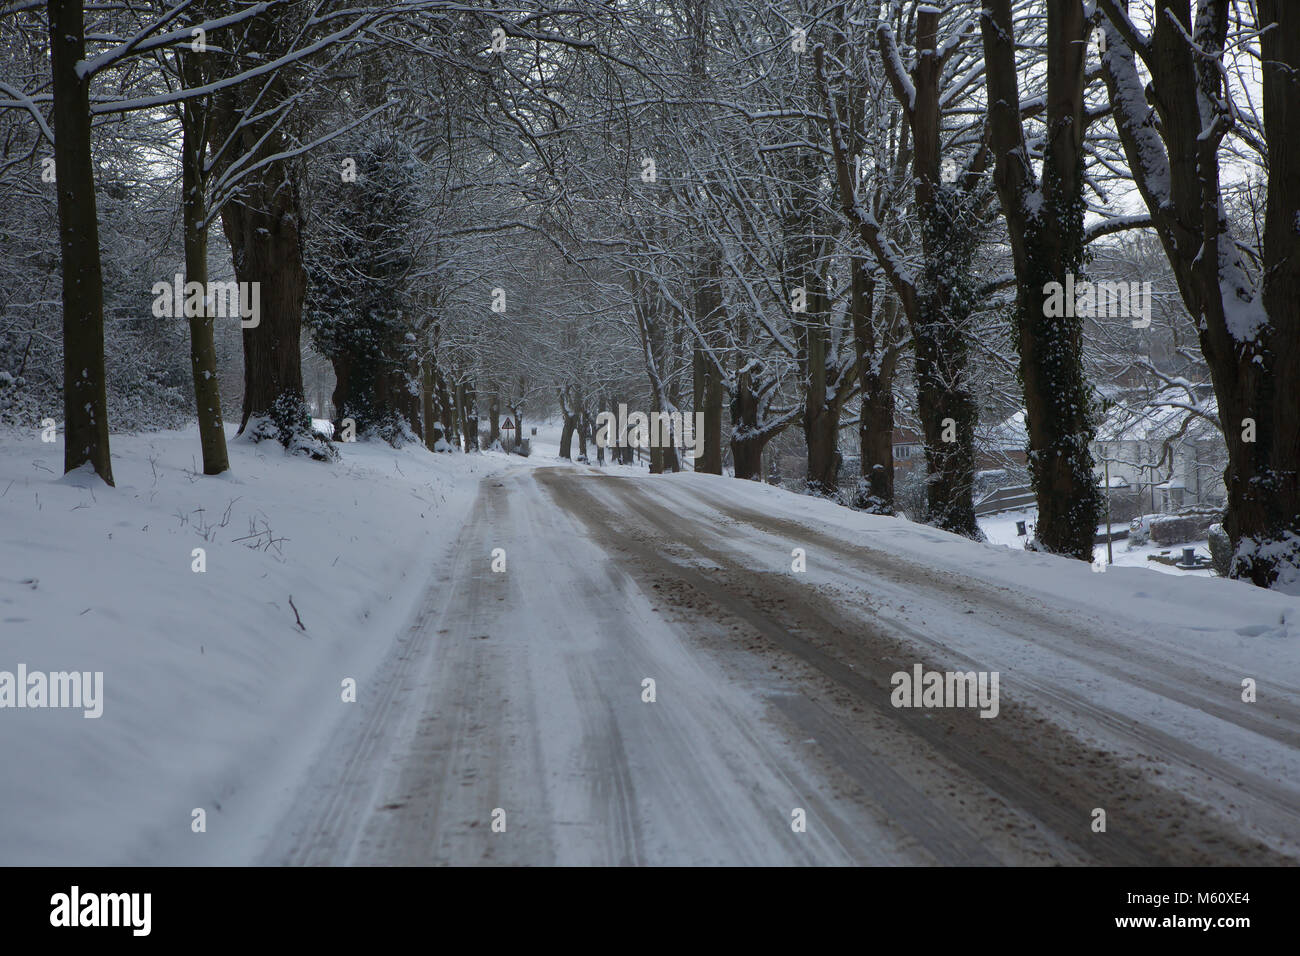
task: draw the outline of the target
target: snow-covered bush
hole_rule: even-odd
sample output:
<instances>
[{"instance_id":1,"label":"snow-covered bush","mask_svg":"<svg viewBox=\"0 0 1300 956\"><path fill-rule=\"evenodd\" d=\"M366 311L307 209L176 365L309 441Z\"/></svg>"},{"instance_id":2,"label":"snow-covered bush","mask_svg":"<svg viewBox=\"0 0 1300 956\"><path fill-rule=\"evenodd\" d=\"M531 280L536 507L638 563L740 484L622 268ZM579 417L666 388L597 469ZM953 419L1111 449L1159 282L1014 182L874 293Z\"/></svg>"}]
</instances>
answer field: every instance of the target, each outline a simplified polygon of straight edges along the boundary
<instances>
[{"instance_id":1,"label":"snow-covered bush","mask_svg":"<svg viewBox=\"0 0 1300 956\"><path fill-rule=\"evenodd\" d=\"M269 415L250 418L240 438L251 443L274 440L281 444L288 453L305 455L315 460L328 461L337 459L338 453L333 443L314 427L307 404L287 395L280 395Z\"/></svg>"},{"instance_id":2,"label":"snow-covered bush","mask_svg":"<svg viewBox=\"0 0 1300 956\"><path fill-rule=\"evenodd\" d=\"M1199 539L1205 536L1210 526L1217 523L1222 516L1214 512L1192 513L1162 516L1151 521L1151 537L1154 542L1161 545L1170 545Z\"/></svg>"},{"instance_id":3,"label":"snow-covered bush","mask_svg":"<svg viewBox=\"0 0 1300 956\"><path fill-rule=\"evenodd\" d=\"M895 484L895 504L897 512L910 520L923 523L929 518L926 491L926 475L924 469L914 468L896 473Z\"/></svg>"},{"instance_id":4,"label":"snow-covered bush","mask_svg":"<svg viewBox=\"0 0 1300 956\"><path fill-rule=\"evenodd\" d=\"M447 440L445 428L442 422L434 420L428 427L432 430L433 440L433 451L440 453L449 453L455 450L453 445Z\"/></svg>"},{"instance_id":5,"label":"snow-covered bush","mask_svg":"<svg viewBox=\"0 0 1300 956\"><path fill-rule=\"evenodd\" d=\"M1230 538L1221 525L1217 523L1210 526L1208 530L1208 542L1212 565L1216 574L1223 577L1228 576L1233 553Z\"/></svg>"}]
</instances>

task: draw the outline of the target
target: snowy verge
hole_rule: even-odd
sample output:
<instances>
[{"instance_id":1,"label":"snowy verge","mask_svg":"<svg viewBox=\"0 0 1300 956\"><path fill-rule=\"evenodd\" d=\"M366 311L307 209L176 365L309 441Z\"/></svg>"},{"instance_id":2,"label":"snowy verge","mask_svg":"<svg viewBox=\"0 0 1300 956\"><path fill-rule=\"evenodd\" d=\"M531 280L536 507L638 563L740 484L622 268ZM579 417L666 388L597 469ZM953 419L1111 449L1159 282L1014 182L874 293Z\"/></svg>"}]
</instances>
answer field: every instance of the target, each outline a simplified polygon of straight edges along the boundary
<instances>
[{"instance_id":1,"label":"snowy verge","mask_svg":"<svg viewBox=\"0 0 1300 956\"><path fill-rule=\"evenodd\" d=\"M1300 597L1254 587L1246 582L1192 574L1171 575L1145 567L1110 566L1103 574L1077 560L990 543L977 543L948 532L900 518L876 516L848 509L824 499L799 495L763 484L694 473L682 473L663 477L666 482L689 482L702 491L724 493L727 501L763 513L791 517L846 544L858 543L951 575L985 581L1017 596L1020 601L1035 600L1059 612L1063 620L1092 619L1107 623L1114 633L1130 635L1144 644L1162 643L1176 656L1194 649L1217 661L1259 665L1263 653L1273 676L1300 687ZM788 569L789 555L782 554L773 566Z\"/></svg>"},{"instance_id":2,"label":"snowy verge","mask_svg":"<svg viewBox=\"0 0 1300 956\"><path fill-rule=\"evenodd\" d=\"M382 444L340 444L341 461L326 464L288 456L275 443L230 442L232 473L214 479L197 473L197 430L113 437L114 488L79 472L61 478L62 444L11 434L0 435L0 672L102 672L102 716L88 719L81 708L0 708L0 865L225 864L252 858L333 726L347 714L342 682L351 677L361 686L383 661L428 583L428 568L452 547L482 478L521 460L489 455L434 455L415 445L397 451ZM204 812L206 831L195 832L196 809Z\"/></svg>"}]
</instances>

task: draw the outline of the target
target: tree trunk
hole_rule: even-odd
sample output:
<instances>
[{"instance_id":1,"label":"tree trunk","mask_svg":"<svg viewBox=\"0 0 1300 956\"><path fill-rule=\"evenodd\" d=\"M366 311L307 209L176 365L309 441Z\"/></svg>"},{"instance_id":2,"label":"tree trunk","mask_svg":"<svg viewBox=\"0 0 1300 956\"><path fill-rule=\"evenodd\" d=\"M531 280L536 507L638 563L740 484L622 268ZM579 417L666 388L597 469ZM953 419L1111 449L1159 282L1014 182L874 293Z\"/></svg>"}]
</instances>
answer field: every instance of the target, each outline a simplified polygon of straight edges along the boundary
<instances>
[{"instance_id":1,"label":"tree trunk","mask_svg":"<svg viewBox=\"0 0 1300 956\"><path fill-rule=\"evenodd\" d=\"M851 306L861 394L861 407L859 419L859 443L862 484L854 503L856 507L878 514L894 514L893 426L894 418L893 386L896 358L892 349L878 349L873 322L874 286L864 259L855 256L852 265L852 293ZM897 309L897 300L890 296L883 307L889 313ZM892 313L885 322L885 328L893 328Z\"/></svg>"},{"instance_id":2,"label":"tree trunk","mask_svg":"<svg viewBox=\"0 0 1300 956\"><path fill-rule=\"evenodd\" d=\"M190 354L204 471L209 476L230 470L218 378L211 297L205 295L208 288L208 241L204 167L206 147L206 116L201 101L191 100L182 105L182 158L183 188L182 207L187 285L195 281L205 290L203 314L188 317L191 347ZM182 54L187 69L190 54Z\"/></svg>"},{"instance_id":3,"label":"tree trunk","mask_svg":"<svg viewBox=\"0 0 1300 956\"><path fill-rule=\"evenodd\" d=\"M257 326L243 328L244 360L244 394L240 428L241 434L251 418L281 414L281 410L303 403L301 360L301 311L306 288L306 275L302 262L297 220L296 189L285 179L280 188L250 189L248 204L232 199L222 210L223 227L234 253L236 280L258 288L260 307ZM259 199L267 204L259 207Z\"/></svg>"},{"instance_id":4,"label":"tree trunk","mask_svg":"<svg viewBox=\"0 0 1300 956\"><path fill-rule=\"evenodd\" d=\"M562 418L562 430L560 448L560 458L571 461L572 455L572 441L575 431L583 426L582 395L578 390L576 401L570 402L569 390L572 386L567 385L557 390Z\"/></svg>"},{"instance_id":5,"label":"tree trunk","mask_svg":"<svg viewBox=\"0 0 1300 956\"><path fill-rule=\"evenodd\" d=\"M578 410L579 419L577 428L577 432L579 441L579 459L585 463L588 461L588 454L587 441L591 424L585 411L580 407Z\"/></svg>"},{"instance_id":6,"label":"tree trunk","mask_svg":"<svg viewBox=\"0 0 1300 956\"><path fill-rule=\"evenodd\" d=\"M301 363L301 318L307 278L303 262L301 236L301 204L292 160L273 161L240 179L237 194L222 207L222 225L232 250L236 279L256 287L260 301L256 325L243 327L244 389L240 434L252 419L269 415L275 421L283 443L307 422ZM210 112L214 134L209 141L224 146L214 158L214 171L223 175L238 160L250 167L293 146L272 109L294 95L287 69L267 79L260 78L226 87L215 94ZM296 31L291 19L301 13L289 7L275 7L248 22L246 38L267 57L274 57Z\"/></svg>"},{"instance_id":7,"label":"tree trunk","mask_svg":"<svg viewBox=\"0 0 1300 956\"><path fill-rule=\"evenodd\" d=\"M650 409L667 412L678 405L666 379L675 383L675 376L662 370L681 349L680 328L673 337L673 346L670 350L666 345L667 336L663 324L656 319L665 312L664 304L657 294L649 291L643 286L638 289L634 311L637 320L643 355L651 392ZM663 449L651 449L651 472L657 473L667 470L676 471L681 470L676 448ZM636 453L639 461L640 449Z\"/></svg>"},{"instance_id":8,"label":"tree trunk","mask_svg":"<svg viewBox=\"0 0 1300 956\"><path fill-rule=\"evenodd\" d=\"M694 462L694 471L722 475L722 419L723 387L719 371L712 357L703 345L697 342L693 352L693 410L703 412L703 445L701 458ZM719 269L716 256L711 250L705 257L705 272L695 298L697 328L705 335L721 324L723 307L722 292L718 276Z\"/></svg>"},{"instance_id":9,"label":"tree trunk","mask_svg":"<svg viewBox=\"0 0 1300 956\"><path fill-rule=\"evenodd\" d=\"M477 395L472 382L464 385L462 389L466 442L466 450L480 451L479 422L477 404Z\"/></svg>"},{"instance_id":10,"label":"tree trunk","mask_svg":"<svg viewBox=\"0 0 1300 956\"><path fill-rule=\"evenodd\" d=\"M1263 60L1263 106L1268 148L1268 179L1262 273L1264 277L1261 297L1269 325L1265 330L1267 354L1262 365L1239 355L1239 375L1244 384L1241 415L1224 420L1230 451L1236 450L1235 468L1230 466L1228 532L1238 549L1236 574L1268 587L1285 568L1295 584L1300 568L1300 388L1300 247L1300 155L1293 138L1300 122L1300 8L1287 0L1261 0L1259 9ZM1255 443L1242 442L1242 419L1254 416L1258 429Z\"/></svg>"},{"instance_id":11,"label":"tree trunk","mask_svg":"<svg viewBox=\"0 0 1300 956\"><path fill-rule=\"evenodd\" d=\"M892 360L888 371L869 375L864 379L859 427L860 466L863 486L854 506L873 513L895 514L894 495L893 433L895 411L893 389Z\"/></svg>"},{"instance_id":12,"label":"tree trunk","mask_svg":"<svg viewBox=\"0 0 1300 956\"><path fill-rule=\"evenodd\" d=\"M402 348L406 351L401 386L402 409L406 420L417 438L424 439L422 396L424 389L422 364L417 350L412 342L404 342Z\"/></svg>"},{"instance_id":13,"label":"tree trunk","mask_svg":"<svg viewBox=\"0 0 1300 956\"><path fill-rule=\"evenodd\" d=\"M470 443L466 420L464 388L463 383L457 383L454 388L455 418L459 435L463 440L463 445L466 452L470 451Z\"/></svg>"},{"instance_id":14,"label":"tree trunk","mask_svg":"<svg viewBox=\"0 0 1300 956\"><path fill-rule=\"evenodd\" d=\"M572 440L577 421L577 417L572 415L564 415L563 420L560 448L560 458L567 460L571 460L572 456Z\"/></svg>"},{"instance_id":15,"label":"tree trunk","mask_svg":"<svg viewBox=\"0 0 1300 956\"><path fill-rule=\"evenodd\" d=\"M738 371L736 378L736 387L731 406L732 425L731 446L735 478L746 480L761 480L761 469L762 453L771 435L761 432L759 419L760 397L754 386L754 371L752 361Z\"/></svg>"},{"instance_id":16,"label":"tree trunk","mask_svg":"<svg viewBox=\"0 0 1300 956\"><path fill-rule=\"evenodd\" d=\"M805 410L804 429L807 446L808 487L811 493L825 495L834 494L838 487L838 475L843 460L838 448L839 412L835 406L825 403L815 404L810 402Z\"/></svg>"},{"instance_id":17,"label":"tree trunk","mask_svg":"<svg viewBox=\"0 0 1300 956\"><path fill-rule=\"evenodd\" d=\"M88 462L107 485L113 486L107 413L103 315L103 291L91 141L91 119L89 105L89 80L79 77L76 66L85 59L85 34L82 3L71 0L49 0L49 11L56 179L62 265L63 342L64 362L65 474Z\"/></svg>"},{"instance_id":18,"label":"tree trunk","mask_svg":"<svg viewBox=\"0 0 1300 956\"><path fill-rule=\"evenodd\" d=\"M925 438L928 469L927 498L930 521L939 528L976 539L980 534L973 507L974 461L974 427L978 418L975 404L967 389L946 384L965 373L965 342L959 331L944 321L921 323L914 331L914 339L918 408Z\"/></svg>"},{"instance_id":19,"label":"tree trunk","mask_svg":"<svg viewBox=\"0 0 1300 956\"><path fill-rule=\"evenodd\" d=\"M1035 539L1041 549L1091 562L1103 504L1089 447L1094 434L1090 394L1082 363L1082 319L1045 316L1046 285L1081 271L1084 250L1083 151L1085 131L1085 69L1088 23L1081 0L1063 0L1047 7L1047 129L1041 184L1034 181L1021 118L1010 0L987 0L981 22L985 53L996 183L1008 225L1018 286L1014 333L1020 358L1019 376L1024 390L1029 441L1029 467L1038 505Z\"/></svg>"},{"instance_id":20,"label":"tree trunk","mask_svg":"<svg viewBox=\"0 0 1300 956\"><path fill-rule=\"evenodd\" d=\"M444 438L454 446L457 433L456 424L452 399L449 393L446 381L436 361L436 353L431 352L430 359L432 366L440 416L444 431Z\"/></svg>"},{"instance_id":21,"label":"tree trunk","mask_svg":"<svg viewBox=\"0 0 1300 956\"><path fill-rule=\"evenodd\" d=\"M969 387L966 328L970 313L968 268L980 239L978 220L969 214L968 197L962 188L947 189L941 182L941 63L936 51L939 17L935 8L922 8L917 15L917 45L922 54L916 70L916 108L912 117L915 189L921 223L924 271L917 298L913 326L918 408L922 421L928 467L927 493L930 521L939 527L977 540L981 535L974 513L974 433L978 420L978 408Z\"/></svg>"},{"instance_id":22,"label":"tree trunk","mask_svg":"<svg viewBox=\"0 0 1300 956\"><path fill-rule=\"evenodd\" d=\"M825 296L808 288L809 310L805 330L802 336L806 357L807 383L803 421L807 455L807 482L810 493L820 495L833 495L837 490L842 457L838 449L840 406L828 398L827 331L824 322Z\"/></svg>"},{"instance_id":23,"label":"tree trunk","mask_svg":"<svg viewBox=\"0 0 1300 956\"><path fill-rule=\"evenodd\" d=\"M733 439L731 444L735 474L736 478L750 480L761 481L762 455L766 443L755 438L747 438L739 440Z\"/></svg>"},{"instance_id":24,"label":"tree trunk","mask_svg":"<svg viewBox=\"0 0 1300 956\"><path fill-rule=\"evenodd\" d=\"M423 365L421 397L422 401L422 418L424 423L423 436L426 447L430 450L436 450L436 446L442 427L435 414L435 376L431 357L426 356Z\"/></svg>"}]
</instances>

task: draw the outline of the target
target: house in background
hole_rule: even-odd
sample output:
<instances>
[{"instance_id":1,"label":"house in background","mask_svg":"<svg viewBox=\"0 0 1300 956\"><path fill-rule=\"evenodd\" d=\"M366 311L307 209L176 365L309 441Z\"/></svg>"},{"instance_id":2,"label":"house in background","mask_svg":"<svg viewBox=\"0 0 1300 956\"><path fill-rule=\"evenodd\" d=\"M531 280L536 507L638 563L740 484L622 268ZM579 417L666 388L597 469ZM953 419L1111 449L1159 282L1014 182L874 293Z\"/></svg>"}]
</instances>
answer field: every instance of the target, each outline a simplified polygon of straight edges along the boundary
<instances>
[{"instance_id":1,"label":"house in background","mask_svg":"<svg viewBox=\"0 0 1300 956\"><path fill-rule=\"evenodd\" d=\"M1188 506L1223 507L1226 497L1223 475L1227 462L1227 449L1217 423L1217 405L1209 386L1169 387L1153 395L1131 396L1116 403L1107 412L1091 447L1099 482L1109 494L1114 519L1123 520L1139 514L1172 512Z\"/></svg>"},{"instance_id":2,"label":"house in background","mask_svg":"<svg viewBox=\"0 0 1300 956\"><path fill-rule=\"evenodd\" d=\"M893 429L892 435L894 468L896 476L900 473L906 473L918 468L925 470L924 437L914 430L905 426L898 426Z\"/></svg>"},{"instance_id":3,"label":"house in background","mask_svg":"<svg viewBox=\"0 0 1300 956\"><path fill-rule=\"evenodd\" d=\"M975 438L976 468L983 471L1006 469L1013 473L1023 472L1027 465L1028 437L1025 412L1021 410L1001 421L991 424L977 424Z\"/></svg>"},{"instance_id":4,"label":"house in background","mask_svg":"<svg viewBox=\"0 0 1300 956\"><path fill-rule=\"evenodd\" d=\"M1025 414L1022 410L1003 421L977 427L975 439L976 467L980 472L994 472L1009 471L1013 478L1023 471L1027 461L1026 454L1028 439L1024 421ZM893 429L893 455L896 474L925 468L924 436L910 427L900 425Z\"/></svg>"}]
</instances>

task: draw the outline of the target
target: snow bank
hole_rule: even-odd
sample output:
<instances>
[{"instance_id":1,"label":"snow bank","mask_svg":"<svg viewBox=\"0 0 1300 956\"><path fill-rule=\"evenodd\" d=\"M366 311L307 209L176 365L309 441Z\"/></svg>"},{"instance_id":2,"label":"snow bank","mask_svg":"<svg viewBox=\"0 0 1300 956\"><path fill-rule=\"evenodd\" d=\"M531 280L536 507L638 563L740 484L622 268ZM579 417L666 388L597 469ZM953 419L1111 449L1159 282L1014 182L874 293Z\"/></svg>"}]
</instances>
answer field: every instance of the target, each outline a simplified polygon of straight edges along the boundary
<instances>
[{"instance_id":1,"label":"snow bank","mask_svg":"<svg viewBox=\"0 0 1300 956\"><path fill-rule=\"evenodd\" d=\"M898 518L876 516L847 509L825 500L794 494L756 482L741 482L700 474L684 473L665 477L667 481L712 482L711 487L725 491L729 501L764 512L792 516L849 544L857 541L929 567L995 584L1026 599L1057 609L1064 619L1102 616L1116 632L1130 635L1144 646L1165 645L1171 654L1201 653L1211 660L1256 667L1264 654L1275 678L1300 685L1300 597L1257 588L1248 583L1209 576L1209 572L1169 574L1176 569L1147 567L1146 555L1156 548L1126 553L1122 542L1116 545L1116 564L1099 574L1084 562L1003 545L973 542L951 533ZM997 537L1007 538L1004 524L1014 528L1015 515L997 516ZM1122 558L1142 567L1121 566Z\"/></svg>"},{"instance_id":2,"label":"snow bank","mask_svg":"<svg viewBox=\"0 0 1300 956\"><path fill-rule=\"evenodd\" d=\"M233 474L212 479L195 473L200 444L195 430L113 438L115 489L62 471L62 443L43 444L34 436L0 435L0 670L103 672L103 716L88 720L80 709L0 709L0 865L220 864L246 861L264 841L313 755L351 705L343 702L342 681L355 678L359 695L400 632L427 580L429 565L449 548L477 490L477 476L503 468L508 460L494 456L432 455L419 446L341 445L341 461L325 464L285 455L277 444L230 442ZM206 832L192 831L196 808L206 814Z\"/></svg>"}]
</instances>

